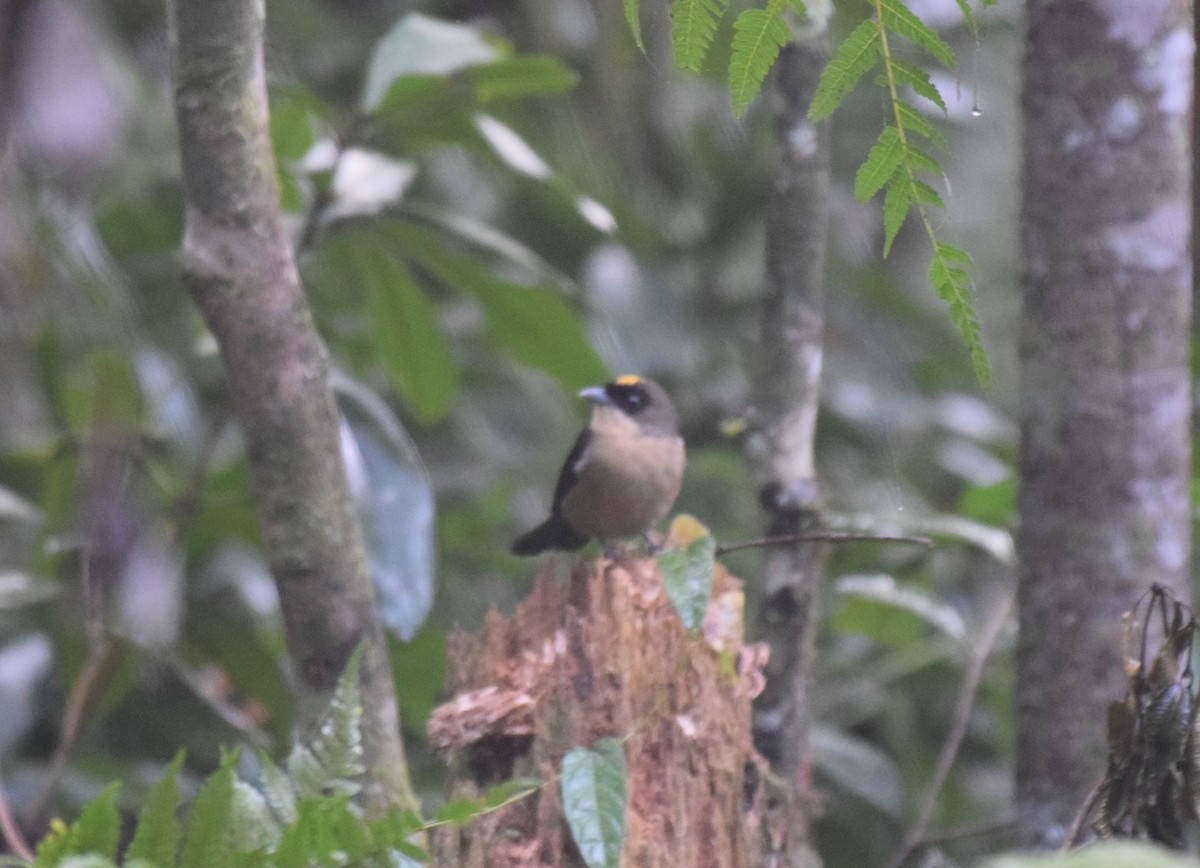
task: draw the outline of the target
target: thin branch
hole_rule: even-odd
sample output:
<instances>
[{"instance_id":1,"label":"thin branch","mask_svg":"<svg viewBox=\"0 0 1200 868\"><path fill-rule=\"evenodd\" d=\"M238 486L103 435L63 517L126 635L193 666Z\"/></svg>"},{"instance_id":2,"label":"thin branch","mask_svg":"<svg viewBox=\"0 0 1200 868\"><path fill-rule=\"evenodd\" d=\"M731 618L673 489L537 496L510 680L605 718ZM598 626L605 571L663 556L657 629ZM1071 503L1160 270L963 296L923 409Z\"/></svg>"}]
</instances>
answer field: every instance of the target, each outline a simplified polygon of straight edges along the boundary
<instances>
[{"instance_id":1,"label":"thin branch","mask_svg":"<svg viewBox=\"0 0 1200 868\"><path fill-rule=\"evenodd\" d=\"M911 852L923 839L937 804L938 798L956 758L967 730L969 719L984 669L1001 631L1014 605L1018 584L1014 582L990 614L976 643L960 684L950 730L937 759L933 773L922 793L915 819L904 839L886 864L887 868L898 868Z\"/></svg>"},{"instance_id":2,"label":"thin branch","mask_svg":"<svg viewBox=\"0 0 1200 868\"><path fill-rule=\"evenodd\" d=\"M39 819L67 769L70 758L78 739L84 719L84 713L96 690L110 657L110 645L106 639L101 638L98 642L91 644L87 661L73 682L63 714L61 735L39 789L24 814L31 825Z\"/></svg>"},{"instance_id":3,"label":"thin branch","mask_svg":"<svg viewBox=\"0 0 1200 868\"><path fill-rule=\"evenodd\" d=\"M922 536L821 531L768 537L744 542L718 546L715 553L718 557L744 549L786 545L804 542L819 541L836 543L865 541L870 542L885 542L920 545L931 549L934 545L933 539Z\"/></svg>"},{"instance_id":4,"label":"thin branch","mask_svg":"<svg viewBox=\"0 0 1200 868\"><path fill-rule=\"evenodd\" d=\"M1073 847L1082 829L1083 825L1099 797L1108 775L1102 775L1090 789L1066 834L1059 850L1059 855L1066 854Z\"/></svg>"},{"instance_id":5,"label":"thin branch","mask_svg":"<svg viewBox=\"0 0 1200 868\"><path fill-rule=\"evenodd\" d=\"M0 834L11 851L22 858L31 862L36 858L36 854L27 842L13 816L5 787L0 779Z\"/></svg>"}]
</instances>

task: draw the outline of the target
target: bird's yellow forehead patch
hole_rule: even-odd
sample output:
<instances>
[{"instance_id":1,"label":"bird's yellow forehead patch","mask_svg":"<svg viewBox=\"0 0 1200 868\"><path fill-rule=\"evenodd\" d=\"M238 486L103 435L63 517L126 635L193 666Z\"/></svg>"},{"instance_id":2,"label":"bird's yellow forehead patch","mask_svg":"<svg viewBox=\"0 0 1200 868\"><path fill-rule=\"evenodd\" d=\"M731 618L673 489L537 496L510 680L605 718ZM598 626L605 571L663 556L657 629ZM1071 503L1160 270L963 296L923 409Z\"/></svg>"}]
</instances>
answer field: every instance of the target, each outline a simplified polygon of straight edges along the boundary
<instances>
[{"instance_id":1,"label":"bird's yellow forehead patch","mask_svg":"<svg viewBox=\"0 0 1200 868\"><path fill-rule=\"evenodd\" d=\"M636 385L642 381L641 377L637 375L623 375L614 380L614 384L621 386L632 386Z\"/></svg>"}]
</instances>

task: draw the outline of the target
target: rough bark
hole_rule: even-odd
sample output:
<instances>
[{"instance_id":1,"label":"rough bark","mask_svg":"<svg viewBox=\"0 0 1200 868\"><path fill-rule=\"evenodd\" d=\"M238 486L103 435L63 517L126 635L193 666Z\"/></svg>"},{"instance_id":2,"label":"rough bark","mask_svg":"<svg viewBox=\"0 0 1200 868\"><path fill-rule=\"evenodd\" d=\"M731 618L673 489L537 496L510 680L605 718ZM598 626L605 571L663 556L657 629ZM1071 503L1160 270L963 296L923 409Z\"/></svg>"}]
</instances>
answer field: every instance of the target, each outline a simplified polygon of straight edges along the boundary
<instances>
[{"instance_id":1,"label":"rough bark","mask_svg":"<svg viewBox=\"0 0 1200 868\"><path fill-rule=\"evenodd\" d=\"M686 633L662 586L655 560L624 559L577 566L568 589L549 568L510 620L492 612L478 638L456 633L448 643L449 685L454 698L432 714L430 740L449 754L452 796L472 796L509 777L534 775L550 783L533 795L460 830L441 829L434 838L434 864L462 868L582 865L563 820L558 781L562 757L573 746L589 746L604 737L624 738L628 802L622 865L703 868L758 865L764 762L753 749L750 728L750 698L761 685L761 647L742 647L741 585L718 566L706 626L696 638Z\"/></svg>"},{"instance_id":2,"label":"rough bark","mask_svg":"<svg viewBox=\"0 0 1200 868\"><path fill-rule=\"evenodd\" d=\"M241 424L263 546L279 591L288 648L295 665L296 722L301 738L312 730L351 652L364 642L361 671L367 807L376 812L394 804L415 808L405 763L386 647L378 618L362 538L340 456L337 414L330 386L328 358L299 285L292 249L280 219L274 161L269 142L262 50L263 5L245 0L169 0L176 105L186 202L186 227L182 253L185 284L219 345L235 410Z\"/></svg>"},{"instance_id":3,"label":"rough bark","mask_svg":"<svg viewBox=\"0 0 1200 868\"><path fill-rule=\"evenodd\" d=\"M1105 706L1123 695L1124 682L1118 642L1121 616L1154 581L1186 599L1189 552L1189 337L1191 276L1188 114L1191 104L1192 21L1186 0L1029 0L1024 89L1023 312L1021 343L1020 576L1016 695L1017 729L1016 799L1019 836L1026 847L1056 845L1087 793L1105 769Z\"/></svg>"},{"instance_id":4,"label":"rough bark","mask_svg":"<svg viewBox=\"0 0 1200 868\"><path fill-rule=\"evenodd\" d=\"M828 34L822 26L801 32L782 52L775 75L773 121L777 152L774 186L766 213L766 293L764 301L763 354L757 380L754 435L748 440L748 454L758 483L768 536L799 534L820 525L822 502L814 465L814 437L818 409L823 337L823 307L829 173L829 132L827 123L812 125L806 116L820 73L828 58ZM808 695L820 585L826 558L825 546L817 542L766 550L760 604L754 627L754 637L766 640L770 647L766 689L755 702L754 725L756 745L792 789L788 812L794 864L805 861L813 809L809 739Z\"/></svg>"}]
</instances>

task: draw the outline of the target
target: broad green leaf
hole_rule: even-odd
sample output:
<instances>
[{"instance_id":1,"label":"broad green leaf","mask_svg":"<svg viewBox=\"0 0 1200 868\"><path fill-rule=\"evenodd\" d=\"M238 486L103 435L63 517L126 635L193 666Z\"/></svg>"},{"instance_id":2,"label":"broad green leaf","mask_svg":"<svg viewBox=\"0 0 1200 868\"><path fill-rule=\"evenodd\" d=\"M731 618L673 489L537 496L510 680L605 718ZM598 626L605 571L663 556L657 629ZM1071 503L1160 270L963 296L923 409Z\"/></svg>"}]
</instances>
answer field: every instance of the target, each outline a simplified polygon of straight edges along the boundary
<instances>
[{"instance_id":1,"label":"broad green leaf","mask_svg":"<svg viewBox=\"0 0 1200 868\"><path fill-rule=\"evenodd\" d=\"M625 835L626 790L624 753L621 742L613 739L601 739L592 750L577 747L568 752L562 761L561 792L563 806L573 837L588 868L618 868Z\"/></svg>"},{"instance_id":2,"label":"broad green leaf","mask_svg":"<svg viewBox=\"0 0 1200 868\"><path fill-rule=\"evenodd\" d=\"M984 486L970 486L963 493L959 502L958 513L966 518L998 527L1008 527L1012 522L1015 514L1016 478L1014 476L996 483Z\"/></svg>"},{"instance_id":3,"label":"broad green leaf","mask_svg":"<svg viewBox=\"0 0 1200 868\"><path fill-rule=\"evenodd\" d=\"M898 585L892 576L885 574L851 574L840 577L833 585L838 593L879 603L911 612L952 639L962 639L966 630L964 621L957 609L933 597L918 587Z\"/></svg>"},{"instance_id":4,"label":"broad green leaf","mask_svg":"<svg viewBox=\"0 0 1200 868\"><path fill-rule=\"evenodd\" d=\"M882 23L890 31L894 31L905 37L932 55L947 67L954 67L954 55L948 44L930 27L908 8L902 0L881 0Z\"/></svg>"},{"instance_id":5,"label":"broad green leaf","mask_svg":"<svg viewBox=\"0 0 1200 868\"><path fill-rule=\"evenodd\" d=\"M554 93L566 91L575 86L578 81L578 75L554 57L543 55L517 55L471 69L468 76L474 87L476 98L482 103L498 99L542 93Z\"/></svg>"},{"instance_id":6,"label":"broad green leaf","mask_svg":"<svg viewBox=\"0 0 1200 868\"><path fill-rule=\"evenodd\" d=\"M634 39L636 45L641 52L645 55L645 47L642 35L639 15L640 11L640 0L624 0L624 10L626 19Z\"/></svg>"},{"instance_id":7,"label":"broad green leaf","mask_svg":"<svg viewBox=\"0 0 1200 868\"><path fill-rule=\"evenodd\" d=\"M181 749L167 767L162 778L151 791L139 815L137 829L125 856L126 860L143 859L151 863L163 866L174 865L180 834L180 826L176 816L180 800L177 778L184 762L185 754Z\"/></svg>"},{"instance_id":8,"label":"broad green leaf","mask_svg":"<svg viewBox=\"0 0 1200 868\"><path fill-rule=\"evenodd\" d=\"M660 554L658 561L664 586L686 629L694 635L701 627L711 595L715 552L715 542L710 534L694 539L685 549L667 549Z\"/></svg>"},{"instance_id":9,"label":"broad green leaf","mask_svg":"<svg viewBox=\"0 0 1200 868\"><path fill-rule=\"evenodd\" d=\"M868 19L859 24L838 47L822 73L808 113L809 120L816 121L829 116L838 106L864 75L874 67L880 56L879 27L874 20Z\"/></svg>"},{"instance_id":10,"label":"broad green leaf","mask_svg":"<svg viewBox=\"0 0 1200 868\"><path fill-rule=\"evenodd\" d=\"M68 857L58 864L57 868L119 868L112 858L95 854L86 854Z\"/></svg>"},{"instance_id":11,"label":"broad green leaf","mask_svg":"<svg viewBox=\"0 0 1200 868\"><path fill-rule=\"evenodd\" d=\"M237 753L230 753L223 759L219 768L201 787L192 804L189 816L179 864L194 868L225 868L231 863L233 852L229 823L233 794L233 766L237 760Z\"/></svg>"},{"instance_id":12,"label":"broad green leaf","mask_svg":"<svg viewBox=\"0 0 1200 868\"><path fill-rule=\"evenodd\" d=\"M812 728L810 738L814 768L829 778L839 787L878 809L885 815L899 822L903 816L903 788L900 771L892 759L869 742L832 727L817 725Z\"/></svg>"},{"instance_id":13,"label":"broad green leaf","mask_svg":"<svg viewBox=\"0 0 1200 868\"><path fill-rule=\"evenodd\" d=\"M786 0L769 0L766 9L748 9L741 12L735 21L729 70L731 97L735 114L740 117L761 90L762 83L782 48L792 35L783 15Z\"/></svg>"},{"instance_id":14,"label":"broad green leaf","mask_svg":"<svg viewBox=\"0 0 1200 868\"><path fill-rule=\"evenodd\" d=\"M440 20L414 12L404 15L373 49L367 70L361 106L369 113L378 107L396 80L413 75L446 76L468 67L489 64L499 59L501 54L498 48L484 39L478 31L465 25Z\"/></svg>"},{"instance_id":15,"label":"broad green leaf","mask_svg":"<svg viewBox=\"0 0 1200 868\"><path fill-rule=\"evenodd\" d=\"M495 808L521 799L535 792L545 785L545 782L537 778L515 778L490 787L481 797L483 804L489 808Z\"/></svg>"},{"instance_id":16,"label":"broad green leaf","mask_svg":"<svg viewBox=\"0 0 1200 868\"><path fill-rule=\"evenodd\" d=\"M905 155L905 147L895 126L886 125L868 155L867 159L859 168L855 176L854 193L858 200L864 202L869 201L895 174Z\"/></svg>"},{"instance_id":17,"label":"broad green leaf","mask_svg":"<svg viewBox=\"0 0 1200 868\"><path fill-rule=\"evenodd\" d=\"M72 828L70 851L79 854L95 854L110 860L115 857L119 831L119 816L116 803L116 796L121 784L117 781L107 786L100 794L88 802L83 808L79 818Z\"/></svg>"},{"instance_id":18,"label":"broad green leaf","mask_svg":"<svg viewBox=\"0 0 1200 868\"><path fill-rule=\"evenodd\" d=\"M885 242L883 252L884 259L889 255L892 245L909 212L912 201L912 186L907 178L907 174L901 171L888 183L883 206L883 216L885 232Z\"/></svg>"},{"instance_id":19,"label":"broad green leaf","mask_svg":"<svg viewBox=\"0 0 1200 868\"><path fill-rule=\"evenodd\" d=\"M363 527L367 552L380 615L386 626L404 641L411 639L426 618L433 603L435 562L434 516L435 507L432 489L425 467L411 439L387 404L365 386L341 376L334 378L335 393L350 439L342 439L351 489Z\"/></svg>"},{"instance_id":20,"label":"broad green leaf","mask_svg":"<svg viewBox=\"0 0 1200 868\"><path fill-rule=\"evenodd\" d=\"M466 824L486 808L478 799L461 797L449 801L440 806L434 813L434 821L451 823L461 826Z\"/></svg>"},{"instance_id":21,"label":"broad green leaf","mask_svg":"<svg viewBox=\"0 0 1200 868\"><path fill-rule=\"evenodd\" d=\"M676 63L679 67L698 73L716 30L719 19L728 7L730 0L672 0L669 8L672 40Z\"/></svg>"},{"instance_id":22,"label":"broad green leaf","mask_svg":"<svg viewBox=\"0 0 1200 868\"><path fill-rule=\"evenodd\" d=\"M917 65L901 60L893 56L890 60L893 76L898 84L906 84L912 87L914 92L931 102L943 111L947 111L946 103L932 81L928 73Z\"/></svg>"},{"instance_id":23,"label":"broad green leaf","mask_svg":"<svg viewBox=\"0 0 1200 868\"><path fill-rule=\"evenodd\" d=\"M354 270L345 276L360 283L365 294L371 340L392 385L421 420L428 423L442 419L449 410L458 388L456 368L437 318L437 309L400 258L382 245L377 237L363 232L338 238L350 255L345 258Z\"/></svg>"},{"instance_id":24,"label":"broad green leaf","mask_svg":"<svg viewBox=\"0 0 1200 868\"><path fill-rule=\"evenodd\" d=\"M500 347L521 363L544 370L572 392L606 378L605 368L591 348L578 317L558 291L544 286L530 286L502 281L473 260L447 251L439 238L423 228L405 224L393 224L393 236L407 255L419 263L452 289L475 295L484 309L489 337Z\"/></svg>"}]
</instances>

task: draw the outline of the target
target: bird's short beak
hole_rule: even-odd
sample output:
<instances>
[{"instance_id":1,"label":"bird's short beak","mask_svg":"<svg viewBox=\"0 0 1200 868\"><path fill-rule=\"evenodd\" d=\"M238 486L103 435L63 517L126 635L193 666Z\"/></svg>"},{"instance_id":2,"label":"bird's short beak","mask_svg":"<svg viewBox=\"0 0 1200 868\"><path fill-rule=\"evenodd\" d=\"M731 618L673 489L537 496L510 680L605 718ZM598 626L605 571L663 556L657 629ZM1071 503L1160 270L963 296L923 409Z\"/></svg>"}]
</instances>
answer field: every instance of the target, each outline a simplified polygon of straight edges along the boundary
<instances>
[{"instance_id":1,"label":"bird's short beak","mask_svg":"<svg viewBox=\"0 0 1200 868\"><path fill-rule=\"evenodd\" d=\"M602 386L592 386L579 391L578 396L596 404L609 404L613 403Z\"/></svg>"}]
</instances>

